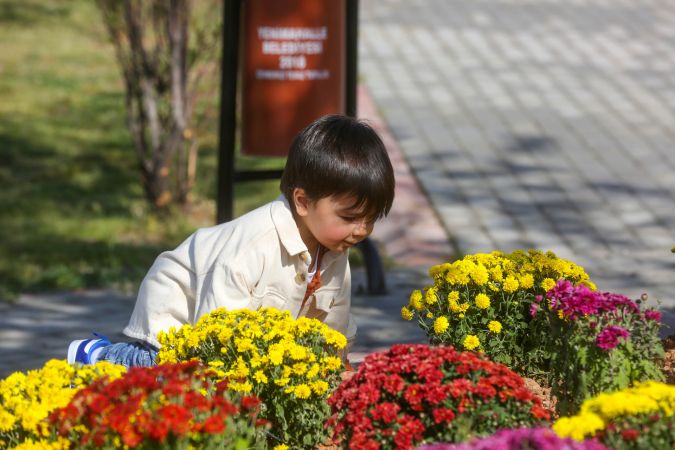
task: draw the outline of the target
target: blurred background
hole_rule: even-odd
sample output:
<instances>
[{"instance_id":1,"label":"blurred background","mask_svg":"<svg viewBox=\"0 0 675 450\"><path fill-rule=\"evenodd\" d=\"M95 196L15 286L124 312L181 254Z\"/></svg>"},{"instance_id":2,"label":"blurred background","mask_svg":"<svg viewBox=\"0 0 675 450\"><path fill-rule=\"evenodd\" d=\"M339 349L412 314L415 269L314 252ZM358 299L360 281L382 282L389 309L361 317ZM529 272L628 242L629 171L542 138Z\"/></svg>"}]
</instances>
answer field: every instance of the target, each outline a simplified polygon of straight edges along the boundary
<instances>
[{"instance_id":1,"label":"blurred background","mask_svg":"<svg viewBox=\"0 0 675 450\"><path fill-rule=\"evenodd\" d=\"M374 121L391 151L399 177L396 211L375 232L390 279L388 295L377 299L356 296L365 336L359 351L367 352L408 335L398 315L411 289L424 286L427 267L470 252L532 248L550 250L585 267L599 288L660 302L667 321L673 322L675 279L675 137L675 4L668 0L361 0L359 12L359 114ZM190 12L147 8L152 2L134 2L137 31L143 29L147 51L142 62L133 50L134 35L122 28L124 2L72 0L0 0L0 315L4 316L3 358L23 352L45 332L61 338L57 343L40 342L41 358L59 352L72 331L78 338L94 316L110 319L110 328L120 328L128 317L136 288L156 255L174 247L198 227L213 225L216 215L217 161L222 1L190 0ZM278 196L277 180L236 184L235 217ZM283 158L256 158L236 154L237 168L248 170L283 168ZM185 39L179 56L170 54L159 20L171 21ZM175 56L185 81L176 88L168 78ZM185 103L178 115L170 99L171 90L178 88ZM151 101L154 118L140 112L144 101ZM363 290L364 274L356 269L356 288ZM3 369L21 366L20 355Z\"/></svg>"}]
</instances>

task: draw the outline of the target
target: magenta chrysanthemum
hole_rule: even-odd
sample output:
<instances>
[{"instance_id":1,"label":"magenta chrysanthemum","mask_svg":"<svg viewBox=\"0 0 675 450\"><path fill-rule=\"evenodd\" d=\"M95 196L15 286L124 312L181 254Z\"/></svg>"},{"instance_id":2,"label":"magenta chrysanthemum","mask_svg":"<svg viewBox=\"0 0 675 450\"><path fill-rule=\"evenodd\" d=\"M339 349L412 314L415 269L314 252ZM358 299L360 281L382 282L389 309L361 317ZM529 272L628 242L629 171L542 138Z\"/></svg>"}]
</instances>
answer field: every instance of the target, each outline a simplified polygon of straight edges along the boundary
<instances>
[{"instance_id":1,"label":"magenta chrysanthemum","mask_svg":"<svg viewBox=\"0 0 675 450\"><path fill-rule=\"evenodd\" d=\"M575 320L579 317L614 311L621 307L637 313L639 309L638 305L629 298L619 294L593 291L585 285L581 285L575 286L567 280L562 279L557 282L555 287L548 291L547 296L551 301L551 308L554 310L561 310L564 316L570 319Z\"/></svg>"},{"instance_id":2,"label":"magenta chrysanthemum","mask_svg":"<svg viewBox=\"0 0 675 450\"><path fill-rule=\"evenodd\" d=\"M649 310L645 311L644 315L646 319L655 321L660 322L662 317L661 313L659 311L653 310Z\"/></svg>"},{"instance_id":3,"label":"magenta chrysanthemum","mask_svg":"<svg viewBox=\"0 0 675 450\"><path fill-rule=\"evenodd\" d=\"M596 345L601 349L607 351L617 347L620 338L626 339L630 337L630 333L625 329L621 327L617 326L607 326L600 332L596 338Z\"/></svg>"},{"instance_id":4,"label":"magenta chrysanthemum","mask_svg":"<svg viewBox=\"0 0 675 450\"><path fill-rule=\"evenodd\" d=\"M606 450L608 448L594 440L590 440L582 442L578 442L568 438L559 438L552 430L545 428L519 428L517 429L509 429L500 431L493 435L488 437L473 440L467 443L457 444L452 444L442 443L427 445L419 448L418 450L520 450L525 448L533 450L556 450L560 449L571 450Z\"/></svg>"}]
</instances>

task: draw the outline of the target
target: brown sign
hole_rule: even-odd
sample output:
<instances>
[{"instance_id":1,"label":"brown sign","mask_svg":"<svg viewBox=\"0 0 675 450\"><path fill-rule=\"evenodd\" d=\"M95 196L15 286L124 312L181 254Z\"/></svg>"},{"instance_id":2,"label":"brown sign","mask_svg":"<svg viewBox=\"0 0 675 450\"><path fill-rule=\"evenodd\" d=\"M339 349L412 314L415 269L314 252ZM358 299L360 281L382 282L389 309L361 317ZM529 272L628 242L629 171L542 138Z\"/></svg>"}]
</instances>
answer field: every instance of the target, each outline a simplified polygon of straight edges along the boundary
<instances>
[{"instance_id":1,"label":"brown sign","mask_svg":"<svg viewBox=\"0 0 675 450\"><path fill-rule=\"evenodd\" d=\"M300 130L320 116L345 112L345 0L245 0L244 7L243 40L242 152L250 155L285 156L293 138Z\"/></svg>"}]
</instances>

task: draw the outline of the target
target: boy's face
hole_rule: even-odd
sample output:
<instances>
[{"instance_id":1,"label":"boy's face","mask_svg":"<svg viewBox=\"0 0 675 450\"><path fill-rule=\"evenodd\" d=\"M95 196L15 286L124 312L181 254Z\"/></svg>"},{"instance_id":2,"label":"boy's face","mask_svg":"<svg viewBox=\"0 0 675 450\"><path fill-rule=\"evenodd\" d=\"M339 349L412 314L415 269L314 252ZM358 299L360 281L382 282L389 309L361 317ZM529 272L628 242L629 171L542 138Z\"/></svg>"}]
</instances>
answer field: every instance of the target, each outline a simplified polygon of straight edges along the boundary
<instances>
[{"instance_id":1,"label":"boy's face","mask_svg":"<svg viewBox=\"0 0 675 450\"><path fill-rule=\"evenodd\" d=\"M354 198L347 196L330 196L311 202L306 196L303 189L297 188L294 193L294 199L297 213L309 236L302 236L311 252L314 248L311 242L307 242L307 238L314 240L330 250L338 252L344 252L370 235L374 226L374 221L364 217L364 209L356 209L351 206L356 202Z\"/></svg>"}]
</instances>

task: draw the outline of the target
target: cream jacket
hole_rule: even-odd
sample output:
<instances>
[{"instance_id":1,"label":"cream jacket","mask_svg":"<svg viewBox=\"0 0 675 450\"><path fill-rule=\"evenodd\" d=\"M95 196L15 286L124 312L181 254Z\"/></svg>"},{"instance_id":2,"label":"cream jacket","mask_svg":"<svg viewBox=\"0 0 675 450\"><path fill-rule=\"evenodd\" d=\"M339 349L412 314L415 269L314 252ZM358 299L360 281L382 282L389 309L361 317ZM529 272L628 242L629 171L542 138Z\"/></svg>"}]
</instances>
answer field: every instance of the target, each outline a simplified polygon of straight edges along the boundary
<instances>
[{"instance_id":1,"label":"cream jacket","mask_svg":"<svg viewBox=\"0 0 675 450\"><path fill-rule=\"evenodd\" d=\"M195 324L200 317L219 307L233 309L271 307L290 311L293 317L305 316L318 319L346 336L350 346L356 336L356 326L350 313L351 291L351 280L347 253L327 252L322 259L321 275L322 285L307 301L301 311L302 302L307 286L306 278L312 258L301 238L287 201L283 195L273 201L228 223L198 230L174 250L160 254L142 282L129 324L123 331L125 335L161 347L156 337L159 331L188 324Z\"/></svg>"}]
</instances>

